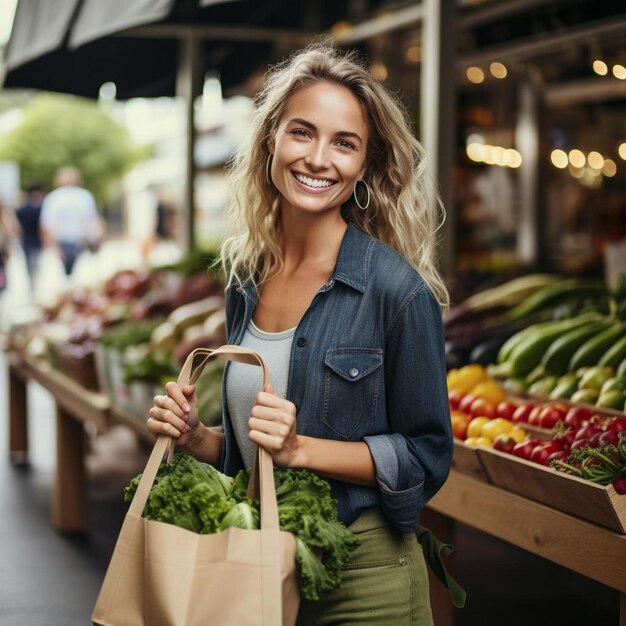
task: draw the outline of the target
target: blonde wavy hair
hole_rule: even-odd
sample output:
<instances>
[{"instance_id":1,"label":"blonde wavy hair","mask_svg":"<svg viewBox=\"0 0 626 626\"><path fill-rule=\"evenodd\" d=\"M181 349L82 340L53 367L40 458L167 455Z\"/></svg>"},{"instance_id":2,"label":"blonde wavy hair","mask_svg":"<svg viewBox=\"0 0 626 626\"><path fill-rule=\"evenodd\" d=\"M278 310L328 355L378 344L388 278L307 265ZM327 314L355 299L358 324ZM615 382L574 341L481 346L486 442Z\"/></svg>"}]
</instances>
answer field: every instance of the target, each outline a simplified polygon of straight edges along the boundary
<instances>
[{"instance_id":1,"label":"blonde wavy hair","mask_svg":"<svg viewBox=\"0 0 626 626\"><path fill-rule=\"evenodd\" d=\"M363 107L369 130L365 179L371 191L371 200L367 211L358 210L352 195L342 207L343 217L361 230L395 249L418 271L444 310L449 306L448 292L435 264L437 241L436 234L445 216L440 201L427 193L427 171L424 150L412 133L405 109L384 87L373 78L354 52L345 52L327 44L314 44L269 69L264 87L256 99L251 133L229 163L227 178L229 197L227 212L230 219L231 235L222 243L221 258L229 284L251 282L257 287L282 269L280 197L276 188L267 181L265 167L270 154L268 145L275 134L289 99L299 88L318 82L327 82L343 86L352 92Z\"/></svg>"}]
</instances>

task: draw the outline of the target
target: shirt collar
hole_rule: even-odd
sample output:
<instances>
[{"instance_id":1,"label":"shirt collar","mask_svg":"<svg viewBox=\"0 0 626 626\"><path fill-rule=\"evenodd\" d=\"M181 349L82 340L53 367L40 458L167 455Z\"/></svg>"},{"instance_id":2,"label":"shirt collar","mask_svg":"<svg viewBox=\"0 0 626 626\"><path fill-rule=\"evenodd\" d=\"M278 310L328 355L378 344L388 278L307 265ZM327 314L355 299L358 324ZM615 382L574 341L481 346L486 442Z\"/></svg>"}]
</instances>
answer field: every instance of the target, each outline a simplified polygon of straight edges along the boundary
<instances>
[{"instance_id":1,"label":"shirt collar","mask_svg":"<svg viewBox=\"0 0 626 626\"><path fill-rule=\"evenodd\" d=\"M349 223L342 242L332 279L342 282L361 292L365 291L367 283L368 271L371 253L376 240L356 228L353 224Z\"/></svg>"},{"instance_id":2,"label":"shirt collar","mask_svg":"<svg viewBox=\"0 0 626 626\"><path fill-rule=\"evenodd\" d=\"M355 227L352 223L348 223L348 227L343 237L334 271L331 277L331 281L335 280L343 283L362 293L366 290L368 271L371 254L376 240ZM245 295L256 304L259 295L250 281L244 285L237 287L237 291Z\"/></svg>"}]
</instances>

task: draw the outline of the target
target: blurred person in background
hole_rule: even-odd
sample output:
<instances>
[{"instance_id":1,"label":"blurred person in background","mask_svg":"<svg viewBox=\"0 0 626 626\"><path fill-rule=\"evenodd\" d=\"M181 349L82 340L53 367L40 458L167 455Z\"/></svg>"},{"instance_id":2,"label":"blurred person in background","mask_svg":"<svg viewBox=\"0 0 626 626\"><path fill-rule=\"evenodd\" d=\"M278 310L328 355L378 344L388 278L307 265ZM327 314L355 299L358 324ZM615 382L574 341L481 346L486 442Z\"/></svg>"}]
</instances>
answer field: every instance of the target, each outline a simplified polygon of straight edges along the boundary
<instances>
[{"instance_id":1,"label":"blurred person in background","mask_svg":"<svg viewBox=\"0 0 626 626\"><path fill-rule=\"evenodd\" d=\"M26 258L28 272L32 282L38 269L38 264L42 246L40 227L40 219L42 203L45 196L45 191L43 185L39 183L34 183L26 189L26 196L22 204L18 209L16 213L17 218L21 227L21 237L22 245Z\"/></svg>"},{"instance_id":2,"label":"blurred person in background","mask_svg":"<svg viewBox=\"0 0 626 626\"><path fill-rule=\"evenodd\" d=\"M14 213L11 209L0 200L0 293L7 287L7 276L6 267L11 253L11 249L13 242L18 240L20 235L20 228Z\"/></svg>"},{"instance_id":3,"label":"blurred person in background","mask_svg":"<svg viewBox=\"0 0 626 626\"><path fill-rule=\"evenodd\" d=\"M72 166L59 169L55 177L55 190L46 195L43 201L40 220L43 243L44 247L55 247L64 263L65 271L69 275L80 252L87 248L96 249L103 237L103 228L94 197L88 190L83 188L80 171Z\"/></svg>"}]
</instances>

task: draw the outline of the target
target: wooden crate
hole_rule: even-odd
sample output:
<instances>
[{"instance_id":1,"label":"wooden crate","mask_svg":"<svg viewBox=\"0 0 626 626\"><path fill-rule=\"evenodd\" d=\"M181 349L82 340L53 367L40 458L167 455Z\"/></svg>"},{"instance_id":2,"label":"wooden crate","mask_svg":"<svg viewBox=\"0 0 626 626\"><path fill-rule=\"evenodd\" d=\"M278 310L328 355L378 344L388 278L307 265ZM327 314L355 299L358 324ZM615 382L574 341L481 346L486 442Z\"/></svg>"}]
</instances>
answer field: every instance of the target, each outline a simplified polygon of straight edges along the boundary
<instances>
[{"instance_id":1,"label":"wooden crate","mask_svg":"<svg viewBox=\"0 0 626 626\"><path fill-rule=\"evenodd\" d=\"M489 482L488 476L478 454L478 449L466 445L460 440L455 438L454 443L453 468L460 473L468 475L478 480L485 482Z\"/></svg>"},{"instance_id":2,"label":"wooden crate","mask_svg":"<svg viewBox=\"0 0 626 626\"><path fill-rule=\"evenodd\" d=\"M612 485L601 486L579 478L496 450L481 448L476 450L489 479L494 485L586 520L605 526L626 535L626 495L617 494Z\"/></svg>"}]
</instances>

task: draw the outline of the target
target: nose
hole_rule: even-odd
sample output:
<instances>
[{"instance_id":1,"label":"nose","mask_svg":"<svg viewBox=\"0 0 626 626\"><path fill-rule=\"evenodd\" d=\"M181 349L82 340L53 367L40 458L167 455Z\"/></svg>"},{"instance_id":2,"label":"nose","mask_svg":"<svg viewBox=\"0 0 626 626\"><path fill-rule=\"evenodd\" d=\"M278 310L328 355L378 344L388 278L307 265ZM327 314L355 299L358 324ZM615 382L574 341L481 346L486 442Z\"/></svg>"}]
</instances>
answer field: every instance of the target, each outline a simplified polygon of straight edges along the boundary
<instances>
[{"instance_id":1,"label":"nose","mask_svg":"<svg viewBox=\"0 0 626 626\"><path fill-rule=\"evenodd\" d=\"M318 170L326 169L330 167L330 161L327 153L326 148L322 142L317 142L313 144L305 157L305 163L313 169Z\"/></svg>"}]
</instances>

